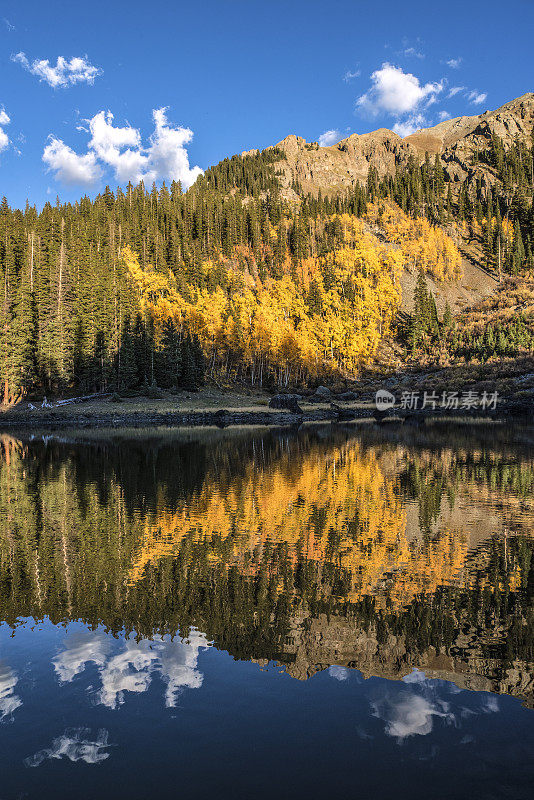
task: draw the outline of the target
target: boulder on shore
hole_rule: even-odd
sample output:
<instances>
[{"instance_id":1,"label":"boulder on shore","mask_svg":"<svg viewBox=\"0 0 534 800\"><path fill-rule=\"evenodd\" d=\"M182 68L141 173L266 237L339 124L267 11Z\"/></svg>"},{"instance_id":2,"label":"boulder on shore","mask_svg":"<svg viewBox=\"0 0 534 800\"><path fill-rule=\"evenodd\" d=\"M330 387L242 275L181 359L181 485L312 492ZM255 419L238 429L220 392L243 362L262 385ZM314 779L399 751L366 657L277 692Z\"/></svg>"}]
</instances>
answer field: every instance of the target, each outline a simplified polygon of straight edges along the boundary
<instances>
[{"instance_id":1,"label":"boulder on shore","mask_svg":"<svg viewBox=\"0 0 534 800\"><path fill-rule=\"evenodd\" d=\"M297 394L277 394L270 398L269 403L269 408L280 409L286 409L294 413L301 414L303 413L299 403L301 396Z\"/></svg>"},{"instance_id":2,"label":"boulder on shore","mask_svg":"<svg viewBox=\"0 0 534 800\"><path fill-rule=\"evenodd\" d=\"M318 386L313 394L308 398L308 402L315 403L329 403L332 398L332 394L331 390L327 387L323 386Z\"/></svg>"}]
</instances>

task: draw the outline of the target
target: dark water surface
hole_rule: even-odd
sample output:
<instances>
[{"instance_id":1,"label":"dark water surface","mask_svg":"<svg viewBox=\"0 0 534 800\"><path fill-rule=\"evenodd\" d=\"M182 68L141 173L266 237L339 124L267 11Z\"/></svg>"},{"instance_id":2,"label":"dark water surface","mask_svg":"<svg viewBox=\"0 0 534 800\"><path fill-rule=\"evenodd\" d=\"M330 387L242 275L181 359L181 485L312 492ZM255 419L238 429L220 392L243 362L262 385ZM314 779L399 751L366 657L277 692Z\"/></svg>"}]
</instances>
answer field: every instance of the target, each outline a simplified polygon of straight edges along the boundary
<instances>
[{"instance_id":1,"label":"dark water surface","mask_svg":"<svg viewBox=\"0 0 534 800\"><path fill-rule=\"evenodd\" d=\"M340 428L327 426L294 431L150 431L82 439L78 435L0 436L0 800L27 798L299 798L531 798L534 794L534 429L463 424L454 426Z\"/></svg>"}]
</instances>

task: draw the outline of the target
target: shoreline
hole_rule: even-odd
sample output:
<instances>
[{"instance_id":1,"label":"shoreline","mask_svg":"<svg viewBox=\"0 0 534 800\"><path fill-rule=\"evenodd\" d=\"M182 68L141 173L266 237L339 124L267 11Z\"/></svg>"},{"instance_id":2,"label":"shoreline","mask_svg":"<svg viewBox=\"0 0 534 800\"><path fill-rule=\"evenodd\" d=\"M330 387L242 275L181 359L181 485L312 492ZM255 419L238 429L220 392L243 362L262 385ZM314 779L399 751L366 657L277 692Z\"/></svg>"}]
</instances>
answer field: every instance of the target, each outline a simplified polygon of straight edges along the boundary
<instances>
[{"instance_id":1,"label":"shoreline","mask_svg":"<svg viewBox=\"0 0 534 800\"><path fill-rule=\"evenodd\" d=\"M518 421L534 422L532 410L514 407L505 403L495 411L457 410L433 410L405 411L395 407L385 414L377 411L374 403L361 403L358 407L335 409L328 408L307 410L300 414L287 411L236 409L219 409L215 411L177 411L173 412L137 411L101 414L89 413L71 413L48 411L30 416L26 414L0 415L0 432L7 432L14 429L27 431L44 429L115 429L159 427L175 428L210 427L224 428L241 426L264 427L287 427L324 422L347 424L353 423L400 424L413 425L424 424L428 421L435 420L460 422L464 420L486 422L503 423L512 418Z\"/></svg>"},{"instance_id":2,"label":"shoreline","mask_svg":"<svg viewBox=\"0 0 534 800\"><path fill-rule=\"evenodd\" d=\"M517 397L512 393L499 399L496 408L467 408L449 409L444 407L408 409L398 403L384 411L377 411L374 394L368 387L348 398L332 393L327 397L314 395L292 395L297 400L295 407L271 407L272 394L259 390L231 389L218 390L208 387L197 392L170 394L154 399L139 396L114 402L107 397L99 396L79 402L35 408L28 401L0 412L0 431L50 429L117 429L149 427L183 428L190 427L209 427L226 428L231 426L276 427L298 426L309 423L360 423L365 421L381 424L393 423L419 425L430 419L473 419L503 421L512 418L529 422L534 420L534 398Z\"/></svg>"}]
</instances>

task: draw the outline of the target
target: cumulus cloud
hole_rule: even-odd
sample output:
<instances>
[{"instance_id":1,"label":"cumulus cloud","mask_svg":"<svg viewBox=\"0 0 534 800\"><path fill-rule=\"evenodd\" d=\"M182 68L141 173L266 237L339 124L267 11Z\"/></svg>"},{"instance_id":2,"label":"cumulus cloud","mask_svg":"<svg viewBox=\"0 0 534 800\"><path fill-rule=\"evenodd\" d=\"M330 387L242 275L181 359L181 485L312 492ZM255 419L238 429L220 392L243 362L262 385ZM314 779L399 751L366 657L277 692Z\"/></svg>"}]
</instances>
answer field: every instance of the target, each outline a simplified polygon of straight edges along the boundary
<instances>
[{"instance_id":1,"label":"cumulus cloud","mask_svg":"<svg viewBox=\"0 0 534 800\"><path fill-rule=\"evenodd\" d=\"M84 631L74 633L66 638L64 648L53 660L54 668L60 683L71 682L75 676L83 672L87 663L93 663L100 667L104 667L110 647L109 640L104 634L99 632Z\"/></svg>"},{"instance_id":2,"label":"cumulus cloud","mask_svg":"<svg viewBox=\"0 0 534 800\"><path fill-rule=\"evenodd\" d=\"M98 164L95 153L90 151L84 155L79 155L61 140L55 137L51 136L44 150L42 158L49 171L54 171L56 179L67 185L76 185L91 186L97 183L103 175L102 170Z\"/></svg>"},{"instance_id":3,"label":"cumulus cloud","mask_svg":"<svg viewBox=\"0 0 534 800\"><path fill-rule=\"evenodd\" d=\"M14 711L22 705L22 701L19 696L15 693L15 688L18 682L18 677L7 664L0 662L0 722L11 719Z\"/></svg>"},{"instance_id":4,"label":"cumulus cloud","mask_svg":"<svg viewBox=\"0 0 534 800\"><path fill-rule=\"evenodd\" d=\"M90 135L87 152L82 155L77 154L60 139L51 136L43 154L43 160L59 181L70 184L94 185L104 174L105 169L111 169L116 180L120 183L144 181L150 183L165 180L178 180L187 189L203 171L197 166L190 168L186 146L193 139L193 133L190 129L170 124L166 117L167 107L153 110L154 131L149 138L147 145L143 146L140 131L130 125L120 126L113 125L114 115L109 111L101 111L86 122L88 129L79 126L78 130L87 130Z\"/></svg>"},{"instance_id":5,"label":"cumulus cloud","mask_svg":"<svg viewBox=\"0 0 534 800\"><path fill-rule=\"evenodd\" d=\"M451 117L450 113L444 110L440 110L438 114L440 121L444 121L450 119Z\"/></svg>"},{"instance_id":6,"label":"cumulus cloud","mask_svg":"<svg viewBox=\"0 0 534 800\"><path fill-rule=\"evenodd\" d=\"M10 118L4 109L0 109L0 153L8 147L10 141L8 135L4 132L4 127L10 123Z\"/></svg>"},{"instance_id":7,"label":"cumulus cloud","mask_svg":"<svg viewBox=\"0 0 534 800\"><path fill-rule=\"evenodd\" d=\"M102 74L102 70L94 66L84 57L74 57L68 60L62 56L58 57L54 67L48 59L30 61L24 52L19 52L11 56L12 61L20 64L29 72L53 88L62 88L81 83L93 84L97 77Z\"/></svg>"},{"instance_id":8,"label":"cumulus cloud","mask_svg":"<svg viewBox=\"0 0 534 800\"><path fill-rule=\"evenodd\" d=\"M88 764L98 764L109 757L109 753L104 751L109 747L108 740L108 732L105 728L99 730L95 740L87 738L90 734L90 730L86 728L67 729L64 734L54 739L50 747L42 750L24 760L26 767L37 767L47 760L66 758L73 762L82 761Z\"/></svg>"},{"instance_id":9,"label":"cumulus cloud","mask_svg":"<svg viewBox=\"0 0 534 800\"><path fill-rule=\"evenodd\" d=\"M385 62L380 69L372 73L371 78L372 85L370 89L359 97L357 101L357 108L373 116L384 113L399 117L416 112L420 107L425 107L434 102L444 86L443 82L429 82L422 85L417 77L410 73L405 73L401 68Z\"/></svg>"},{"instance_id":10,"label":"cumulus cloud","mask_svg":"<svg viewBox=\"0 0 534 800\"><path fill-rule=\"evenodd\" d=\"M458 57L456 58L452 58L448 59L445 63L451 68L454 69L458 69L460 66L462 62L462 57Z\"/></svg>"},{"instance_id":11,"label":"cumulus cloud","mask_svg":"<svg viewBox=\"0 0 534 800\"><path fill-rule=\"evenodd\" d=\"M154 673L159 673L166 684L165 705L170 708L175 706L178 694L186 688L193 689L202 687L203 675L196 669L199 651L207 646L206 639L203 634L193 631L188 642L154 640L144 640L137 642L127 641L124 651L111 658L101 672L102 688L98 696L99 703L113 709L124 703L125 692L143 693L149 687Z\"/></svg>"},{"instance_id":12,"label":"cumulus cloud","mask_svg":"<svg viewBox=\"0 0 534 800\"><path fill-rule=\"evenodd\" d=\"M487 93L475 91L470 91L467 95L467 99L474 105L478 105L483 103L487 97Z\"/></svg>"},{"instance_id":13,"label":"cumulus cloud","mask_svg":"<svg viewBox=\"0 0 534 800\"><path fill-rule=\"evenodd\" d=\"M335 129L331 129L326 131L320 135L318 142L321 147L331 146L339 142L343 137L339 130Z\"/></svg>"},{"instance_id":14,"label":"cumulus cloud","mask_svg":"<svg viewBox=\"0 0 534 800\"><path fill-rule=\"evenodd\" d=\"M425 736L432 731L434 717L444 718L450 722L454 720L454 715L449 712L449 704L437 696L438 682L427 679L424 672L414 669L411 673L403 677L402 682L410 689L393 692L387 691L372 703L373 714L385 722L385 733L401 741L413 735Z\"/></svg>"},{"instance_id":15,"label":"cumulus cloud","mask_svg":"<svg viewBox=\"0 0 534 800\"><path fill-rule=\"evenodd\" d=\"M415 735L427 735L432 731L433 716L448 717L447 713L432 705L426 698L416 694L402 693L397 697L386 700L382 703L376 703L373 707L374 714L385 721L385 733L400 740Z\"/></svg>"},{"instance_id":16,"label":"cumulus cloud","mask_svg":"<svg viewBox=\"0 0 534 800\"><path fill-rule=\"evenodd\" d=\"M143 173L148 161L148 156L141 151L141 136L138 130L130 126L121 127L113 125L113 115L110 111L106 112L101 111L88 121L91 137L88 147L99 161L113 168L118 182L125 182L131 180L137 183Z\"/></svg>"}]
</instances>

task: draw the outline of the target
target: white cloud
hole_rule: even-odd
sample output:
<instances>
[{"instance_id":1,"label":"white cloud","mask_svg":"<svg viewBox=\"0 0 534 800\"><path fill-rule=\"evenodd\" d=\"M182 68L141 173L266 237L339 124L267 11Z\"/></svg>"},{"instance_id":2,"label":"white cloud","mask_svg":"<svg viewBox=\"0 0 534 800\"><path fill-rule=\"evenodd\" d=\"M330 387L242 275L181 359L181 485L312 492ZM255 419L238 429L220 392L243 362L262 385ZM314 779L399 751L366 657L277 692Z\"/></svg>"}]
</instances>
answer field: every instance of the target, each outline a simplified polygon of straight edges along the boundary
<instances>
[{"instance_id":1,"label":"white cloud","mask_svg":"<svg viewBox=\"0 0 534 800\"><path fill-rule=\"evenodd\" d=\"M428 126L429 122L422 114L415 114L401 121L396 122L393 127L393 131L403 138L410 135L423 127Z\"/></svg>"},{"instance_id":2,"label":"white cloud","mask_svg":"<svg viewBox=\"0 0 534 800\"><path fill-rule=\"evenodd\" d=\"M181 127L173 128L168 122L166 116L167 107L153 110L153 116L155 124L155 130L150 139L150 145L147 152L149 169L144 179L148 181L155 181L166 178L173 180L180 180L188 188L203 172L201 168L197 166L190 168L185 145L189 144L193 137L193 133L190 129Z\"/></svg>"},{"instance_id":3,"label":"white cloud","mask_svg":"<svg viewBox=\"0 0 534 800\"><path fill-rule=\"evenodd\" d=\"M462 62L462 57L458 57L456 58L452 58L448 59L445 63L451 68L454 69L458 69L460 66Z\"/></svg>"},{"instance_id":4,"label":"white cloud","mask_svg":"<svg viewBox=\"0 0 534 800\"><path fill-rule=\"evenodd\" d=\"M0 722L11 718L15 710L22 705L22 701L18 695L14 691L18 681L18 677L7 664L0 662Z\"/></svg>"},{"instance_id":5,"label":"white cloud","mask_svg":"<svg viewBox=\"0 0 534 800\"><path fill-rule=\"evenodd\" d=\"M343 80L346 82L348 82L355 78L360 77L361 73L361 69L357 69L352 71L351 70L347 70L344 75Z\"/></svg>"},{"instance_id":6,"label":"white cloud","mask_svg":"<svg viewBox=\"0 0 534 800\"><path fill-rule=\"evenodd\" d=\"M67 185L78 185L91 186L98 182L102 175L102 171L97 162L94 152L89 152L84 155L78 155L61 140L51 136L44 150L42 158L49 171L54 171L56 179Z\"/></svg>"},{"instance_id":7,"label":"white cloud","mask_svg":"<svg viewBox=\"0 0 534 800\"><path fill-rule=\"evenodd\" d=\"M343 137L339 130L335 129L325 131L323 134L321 134L318 140L318 144L322 147L332 146L340 141Z\"/></svg>"},{"instance_id":8,"label":"white cloud","mask_svg":"<svg viewBox=\"0 0 534 800\"><path fill-rule=\"evenodd\" d=\"M414 57L420 59L424 59L425 55L421 52L417 50L414 47L410 46L412 47L408 47L403 51L405 57Z\"/></svg>"},{"instance_id":9,"label":"white cloud","mask_svg":"<svg viewBox=\"0 0 534 800\"><path fill-rule=\"evenodd\" d=\"M480 93L477 91L470 91L467 96L467 98L472 104L477 105L481 104L485 101L487 97L487 93Z\"/></svg>"},{"instance_id":10,"label":"white cloud","mask_svg":"<svg viewBox=\"0 0 534 800\"><path fill-rule=\"evenodd\" d=\"M440 110L438 115L440 120L440 121L444 121L450 119L451 117L450 113L444 110Z\"/></svg>"},{"instance_id":11,"label":"white cloud","mask_svg":"<svg viewBox=\"0 0 534 800\"><path fill-rule=\"evenodd\" d=\"M120 183L144 181L150 183L165 180L179 180L186 189L204 172L197 166L190 168L186 145L192 141L193 133L190 129L168 123L165 107L153 110L154 129L147 146L143 146L140 131L129 125L122 127L113 125L114 116L110 111L101 111L87 121L90 137L86 154L78 155L61 140L52 136L42 158L59 180L66 183L78 183L92 185L102 177L106 167L113 170L115 179ZM86 130L79 126L77 130Z\"/></svg>"},{"instance_id":12,"label":"white cloud","mask_svg":"<svg viewBox=\"0 0 534 800\"><path fill-rule=\"evenodd\" d=\"M5 132L3 128L10 123L10 118L7 114L4 109L0 109L0 153L8 147L10 141L8 136Z\"/></svg>"},{"instance_id":13,"label":"white cloud","mask_svg":"<svg viewBox=\"0 0 534 800\"><path fill-rule=\"evenodd\" d=\"M29 72L53 88L65 87L81 83L93 84L96 78L102 74L102 70L90 64L86 57L74 57L68 60L62 56L58 57L55 66L51 65L48 59L29 61L24 51L11 55L12 61L19 63Z\"/></svg>"},{"instance_id":14,"label":"white cloud","mask_svg":"<svg viewBox=\"0 0 534 800\"><path fill-rule=\"evenodd\" d=\"M8 31L11 32L15 30L15 26L6 18L3 18L3 22L4 22Z\"/></svg>"},{"instance_id":15,"label":"white cloud","mask_svg":"<svg viewBox=\"0 0 534 800\"><path fill-rule=\"evenodd\" d=\"M400 68L386 62L371 75L372 86L367 92L359 97L357 101L357 107L373 116L383 113L399 116L412 113L423 106L427 106L436 100L437 95L443 90L443 82L429 82L422 85L417 77L410 73L406 73Z\"/></svg>"},{"instance_id":16,"label":"white cloud","mask_svg":"<svg viewBox=\"0 0 534 800\"><path fill-rule=\"evenodd\" d=\"M104 750L109 747L108 740L108 730L100 729L95 740L85 738L90 735L90 730L86 728L66 730L63 735L53 740L51 746L40 751L24 760L25 767L37 767L47 760L67 758L73 762L82 761L88 764L97 764L108 758L110 754Z\"/></svg>"},{"instance_id":17,"label":"white cloud","mask_svg":"<svg viewBox=\"0 0 534 800\"><path fill-rule=\"evenodd\" d=\"M466 89L468 87L462 86L453 86L455 87L451 87L448 93L448 98L451 98L455 96Z\"/></svg>"},{"instance_id":18,"label":"white cloud","mask_svg":"<svg viewBox=\"0 0 534 800\"><path fill-rule=\"evenodd\" d=\"M148 159L141 151L141 139L140 132L131 126L119 127L113 126L113 113L101 111L88 121L91 137L89 144L89 150L94 152L99 161L103 162L114 169L116 178L120 182L127 182L131 179L135 184L139 181L146 167Z\"/></svg>"}]
</instances>

